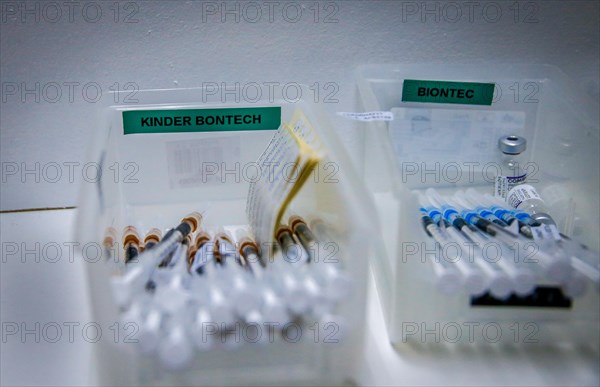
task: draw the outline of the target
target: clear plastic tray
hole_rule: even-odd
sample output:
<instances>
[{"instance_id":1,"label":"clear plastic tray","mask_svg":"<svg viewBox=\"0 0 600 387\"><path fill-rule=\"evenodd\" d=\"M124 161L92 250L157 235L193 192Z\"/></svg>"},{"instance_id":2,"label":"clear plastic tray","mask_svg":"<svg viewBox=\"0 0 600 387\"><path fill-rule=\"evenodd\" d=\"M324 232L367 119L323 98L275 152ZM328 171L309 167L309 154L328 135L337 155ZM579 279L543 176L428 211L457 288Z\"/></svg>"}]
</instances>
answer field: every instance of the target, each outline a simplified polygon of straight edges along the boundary
<instances>
[{"instance_id":1,"label":"clear plastic tray","mask_svg":"<svg viewBox=\"0 0 600 387\"><path fill-rule=\"evenodd\" d=\"M554 67L542 65L365 65L356 71L362 111L393 111L395 120L362 123L365 143L364 178L373 198L381 224L384 245L371 264L392 343L418 342L423 343L485 342L536 343L572 342L598 343L599 291L590 281L585 296L573 299L572 308L512 307L473 307L466 292L453 296L442 295L434 287L434 274L430 262L421 262L429 250L435 252L435 245L426 235L420 223L419 202L415 193L434 187L440 194L451 194L457 190L473 187L481 192L493 193L493 181L484 174L497 160L497 141L501 135L518 134L528 140L527 160L532 166L537 190L543 196L561 232L598 251L599 247L599 129L586 105L565 75ZM402 102L403 82L408 79L418 80L495 83L495 92L490 106L478 105Z\"/></svg>"},{"instance_id":2,"label":"clear plastic tray","mask_svg":"<svg viewBox=\"0 0 600 387\"><path fill-rule=\"evenodd\" d=\"M327 165L302 189L293 203L294 211L306 218L318 217L331 226L339 249L336 254L352 281L352 294L340 303L335 313L340 318L339 337L328 341L329 332L307 321L297 326L302 329L284 340L280 334L264 346L246 342L234 349L215 348L205 352L197 351L192 365L185 371L173 372L163 369L155 358L141 355L134 345L105 335L96 347L101 384L109 385L154 385L249 384L284 385L342 383L348 380L363 347L367 261L378 233L376 224L369 215L374 210L366 192L320 106L302 97L291 99L274 96L265 88L261 97L248 102L227 94L199 89L159 90L136 93L137 103L105 106L89 154L89 162L99 166L103 173L100 178L83 184L76 225L77 237L82 246L101 246L105 228L112 225L118 232L131 223L143 234L151 227L165 229L177 225L182 217L193 211L203 212L203 228L242 226L248 225L245 209L250 178L245 178L244 166L254 164L274 134L272 130L123 135L122 111L142 109L227 108L281 106L281 122L288 122L296 109L301 109L311 122L327 151ZM99 325L109 327L119 321L119 311L111 295L109 266L101 260L86 259L94 318ZM219 168L206 176L190 174L192 166L182 158L187 151L198 153L195 163L211 164ZM309 96L308 89L302 89L303 95Z\"/></svg>"}]
</instances>

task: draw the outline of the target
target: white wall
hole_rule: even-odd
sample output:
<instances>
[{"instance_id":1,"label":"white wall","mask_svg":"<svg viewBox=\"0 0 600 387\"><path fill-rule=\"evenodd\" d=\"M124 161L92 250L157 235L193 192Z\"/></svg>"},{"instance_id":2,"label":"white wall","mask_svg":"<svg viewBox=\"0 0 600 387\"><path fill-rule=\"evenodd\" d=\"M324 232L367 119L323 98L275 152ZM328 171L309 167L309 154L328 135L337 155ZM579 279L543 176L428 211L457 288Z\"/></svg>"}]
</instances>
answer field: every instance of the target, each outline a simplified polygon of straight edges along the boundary
<instances>
[{"instance_id":1,"label":"white wall","mask_svg":"<svg viewBox=\"0 0 600 387\"><path fill-rule=\"evenodd\" d=\"M94 130L98 103L93 103L96 84L104 96L117 82L120 88L129 83L140 89L202 86L203 82L285 82L320 83L322 93L324 83L334 82L339 86L338 103L327 106L332 111L353 109L355 98L352 74L356 66L366 63L457 62L547 63L558 66L575 79L589 99L599 101L599 2L533 1L458 2L448 5L444 2L362 1L291 2L257 3L227 2L228 9L240 8L240 20L236 22L234 14L208 14L216 7L222 7L222 2L178 1L121 2L116 8L114 2L18 2L2 1L1 6L0 42L2 95L0 121L0 147L2 166L0 209L4 210L75 205L82 171L82 162L90 135ZM34 169L39 165L39 183L35 173L22 175L22 168ZM304 7L299 21L292 23L298 3ZM255 23L247 21L256 17L256 3L262 8L262 17ZM61 167L62 177L54 184L55 170L55 162ZM75 179L71 182L67 165L72 165ZM54 104L58 84L63 96ZM23 87L35 90L30 94L20 95ZM457 9L463 15L453 23ZM103 13L94 23L98 7ZM81 95L85 84L89 95ZM316 21L315 3L320 10ZM120 11L115 22L115 8Z\"/></svg>"}]
</instances>

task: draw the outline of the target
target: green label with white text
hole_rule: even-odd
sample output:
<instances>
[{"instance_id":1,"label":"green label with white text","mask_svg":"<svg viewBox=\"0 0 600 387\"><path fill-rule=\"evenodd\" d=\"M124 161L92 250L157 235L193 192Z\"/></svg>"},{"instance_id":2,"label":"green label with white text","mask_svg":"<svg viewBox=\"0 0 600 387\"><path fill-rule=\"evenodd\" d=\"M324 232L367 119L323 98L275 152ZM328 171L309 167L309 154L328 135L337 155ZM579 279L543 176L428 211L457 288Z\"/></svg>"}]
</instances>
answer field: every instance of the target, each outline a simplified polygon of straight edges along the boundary
<instances>
[{"instance_id":1,"label":"green label with white text","mask_svg":"<svg viewBox=\"0 0 600 387\"><path fill-rule=\"evenodd\" d=\"M411 80L407 79L403 81L402 102L442 103L449 104L482 105L491 105L493 99L495 84L491 83L461 82L440 81L426 80Z\"/></svg>"},{"instance_id":2,"label":"green label with white text","mask_svg":"<svg viewBox=\"0 0 600 387\"><path fill-rule=\"evenodd\" d=\"M281 123L281 107L252 107L248 108L189 109L166 110L161 109L149 110L130 110L122 112L124 134L172 133L181 132L243 131L270 130L277 130Z\"/></svg>"}]
</instances>

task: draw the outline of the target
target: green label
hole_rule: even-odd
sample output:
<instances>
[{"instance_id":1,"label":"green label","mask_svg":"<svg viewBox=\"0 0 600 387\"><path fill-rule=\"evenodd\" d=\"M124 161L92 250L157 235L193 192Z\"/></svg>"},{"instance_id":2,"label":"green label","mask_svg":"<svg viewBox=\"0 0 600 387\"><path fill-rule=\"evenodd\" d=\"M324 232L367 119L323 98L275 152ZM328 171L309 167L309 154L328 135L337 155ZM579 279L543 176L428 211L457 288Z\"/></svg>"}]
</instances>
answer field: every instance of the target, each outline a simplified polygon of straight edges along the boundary
<instances>
[{"instance_id":1,"label":"green label","mask_svg":"<svg viewBox=\"0 0 600 387\"><path fill-rule=\"evenodd\" d=\"M423 80L411 80L407 79L403 81L402 102L442 103L449 104L482 105L491 105L494 92L495 84L491 83L458 82Z\"/></svg>"},{"instance_id":2,"label":"green label","mask_svg":"<svg viewBox=\"0 0 600 387\"><path fill-rule=\"evenodd\" d=\"M250 108L189 109L159 110L135 110L123 111L123 129L125 135L132 134L189 132L236 131L277 130L281 123L281 107L253 107Z\"/></svg>"}]
</instances>

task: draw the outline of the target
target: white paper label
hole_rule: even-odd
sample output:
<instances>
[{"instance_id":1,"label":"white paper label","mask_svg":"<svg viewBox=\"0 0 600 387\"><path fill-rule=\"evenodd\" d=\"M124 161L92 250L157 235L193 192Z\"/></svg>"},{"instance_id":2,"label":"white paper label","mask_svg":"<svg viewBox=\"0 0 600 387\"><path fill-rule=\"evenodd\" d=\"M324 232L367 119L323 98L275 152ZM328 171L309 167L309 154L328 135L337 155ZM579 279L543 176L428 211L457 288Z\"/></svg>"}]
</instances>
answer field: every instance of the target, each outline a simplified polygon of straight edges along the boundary
<instances>
[{"instance_id":1,"label":"white paper label","mask_svg":"<svg viewBox=\"0 0 600 387\"><path fill-rule=\"evenodd\" d=\"M548 224L542 224L541 226L531 227L532 234L535 240L544 239L548 239L561 240L562 238L556 226Z\"/></svg>"},{"instance_id":2,"label":"white paper label","mask_svg":"<svg viewBox=\"0 0 600 387\"><path fill-rule=\"evenodd\" d=\"M502 199L506 199L509 191L516 186L524 183L526 179L526 174L518 176L497 176L495 180L494 196L502 198Z\"/></svg>"},{"instance_id":3,"label":"white paper label","mask_svg":"<svg viewBox=\"0 0 600 387\"><path fill-rule=\"evenodd\" d=\"M337 114L346 118L361 121L393 121L394 117L392 112L382 111L374 111L372 112L338 112Z\"/></svg>"},{"instance_id":4,"label":"white paper label","mask_svg":"<svg viewBox=\"0 0 600 387\"><path fill-rule=\"evenodd\" d=\"M285 125L278 130L257 162L261 170L261 179L250 184L246 208L247 216L257 242L261 245L272 242L273 232L277 222L277 216L282 212L293 194L293 189L298 189L303 182L303 174L310 166L314 167L315 163L322 157L323 153L321 142L310 124L302 113L298 112L294 116L291 123L292 127Z\"/></svg>"},{"instance_id":5,"label":"white paper label","mask_svg":"<svg viewBox=\"0 0 600 387\"><path fill-rule=\"evenodd\" d=\"M394 119L389 125L390 137L400 163L410 162L420 165L421 170L430 170L436 168L436 163L451 163L476 162L480 168L489 162L495 162L498 153L497 144L498 138L503 135L516 134L522 134L525 126L525 113L516 111L497 111L468 109L416 108L392 108Z\"/></svg>"},{"instance_id":6,"label":"white paper label","mask_svg":"<svg viewBox=\"0 0 600 387\"><path fill-rule=\"evenodd\" d=\"M260 245L271 242L271 233L274 226L275 215L290 187L288 183L290 179L284 179L285 175L290 173L288 170L293 168L299 155L299 150L294 140L286 129L280 128L271 140L265 151L259 158L257 162L261 170L261 181L251 183L248 194L246 210L250 225L254 232L257 241Z\"/></svg>"},{"instance_id":7,"label":"white paper label","mask_svg":"<svg viewBox=\"0 0 600 387\"><path fill-rule=\"evenodd\" d=\"M541 197L533 186L526 184L522 184L515 187L508 192L506 200L509 205L514 208L518 208L524 201L532 199L537 199L543 201Z\"/></svg>"}]
</instances>

